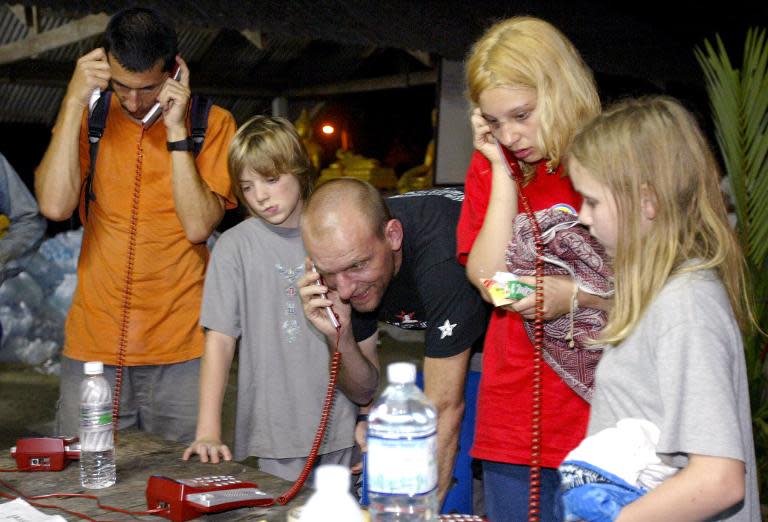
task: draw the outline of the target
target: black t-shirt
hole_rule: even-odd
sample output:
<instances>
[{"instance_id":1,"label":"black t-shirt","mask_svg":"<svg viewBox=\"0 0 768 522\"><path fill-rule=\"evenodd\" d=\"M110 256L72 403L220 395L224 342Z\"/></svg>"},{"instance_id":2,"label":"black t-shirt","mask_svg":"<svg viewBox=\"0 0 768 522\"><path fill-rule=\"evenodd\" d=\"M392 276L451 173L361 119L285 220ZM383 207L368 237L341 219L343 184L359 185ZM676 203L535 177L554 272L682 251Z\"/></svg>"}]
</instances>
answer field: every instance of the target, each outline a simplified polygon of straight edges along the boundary
<instances>
[{"instance_id":1,"label":"black t-shirt","mask_svg":"<svg viewBox=\"0 0 768 522\"><path fill-rule=\"evenodd\" d=\"M464 268L456 261L456 228L464 195L460 189L448 188L413 192L387 198L387 204L393 217L402 222L404 234L402 251L403 255L400 270L390 283L378 308L370 313L359 313L353 310L352 321L355 338L359 341L369 338L378 328L377 321L383 321L398 327L408 329L426 329L426 356L439 358L456 355L468 348L483 334L487 325L487 307L476 289L469 283Z\"/></svg>"}]
</instances>

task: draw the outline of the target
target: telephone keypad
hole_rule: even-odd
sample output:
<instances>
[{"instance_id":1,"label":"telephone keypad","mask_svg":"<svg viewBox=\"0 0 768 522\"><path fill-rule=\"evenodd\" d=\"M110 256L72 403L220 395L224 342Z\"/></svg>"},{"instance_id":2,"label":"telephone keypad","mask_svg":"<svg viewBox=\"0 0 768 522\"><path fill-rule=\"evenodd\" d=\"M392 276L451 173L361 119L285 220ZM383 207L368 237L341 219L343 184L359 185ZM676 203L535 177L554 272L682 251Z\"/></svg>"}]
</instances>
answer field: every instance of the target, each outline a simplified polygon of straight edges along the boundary
<instances>
[{"instance_id":1,"label":"telephone keypad","mask_svg":"<svg viewBox=\"0 0 768 522\"><path fill-rule=\"evenodd\" d=\"M232 476L224 475L215 475L211 476L207 476L190 479L183 479L178 481L187 486L198 488L205 488L237 484L242 483L242 481Z\"/></svg>"}]
</instances>

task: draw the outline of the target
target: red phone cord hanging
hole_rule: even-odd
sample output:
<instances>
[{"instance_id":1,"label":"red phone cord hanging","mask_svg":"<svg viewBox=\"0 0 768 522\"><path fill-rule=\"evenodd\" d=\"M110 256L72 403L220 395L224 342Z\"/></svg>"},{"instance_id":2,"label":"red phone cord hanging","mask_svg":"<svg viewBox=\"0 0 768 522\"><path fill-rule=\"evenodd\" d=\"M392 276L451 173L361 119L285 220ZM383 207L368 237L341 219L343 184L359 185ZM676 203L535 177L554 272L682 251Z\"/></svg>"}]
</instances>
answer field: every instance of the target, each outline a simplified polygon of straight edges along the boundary
<instances>
[{"instance_id":1,"label":"red phone cord hanging","mask_svg":"<svg viewBox=\"0 0 768 522\"><path fill-rule=\"evenodd\" d=\"M325 399L320 420L311 449L306 462L304 468L291 488L275 499L276 504L284 505L291 501L303 486L316 461L319 449L325 434L326 429L331 408L332 408L338 373L341 361L341 355L338 350L339 346L341 331L341 327L339 325L336 329L337 336L335 349L330 363L329 380Z\"/></svg>"},{"instance_id":2,"label":"red phone cord hanging","mask_svg":"<svg viewBox=\"0 0 768 522\"><path fill-rule=\"evenodd\" d=\"M534 236L536 254L535 269L535 302L532 383L531 449L528 522L538 522L540 517L541 475L541 442L542 438L541 425L542 381L541 375L542 357L544 338L544 303L543 286L544 268L543 251L544 247L540 227L528 200L522 190L522 184L519 173L513 170L514 178L523 207L531 222Z\"/></svg>"},{"instance_id":3,"label":"red phone cord hanging","mask_svg":"<svg viewBox=\"0 0 768 522\"><path fill-rule=\"evenodd\" d=\"M141 185L143 157L143 149L142 144L144 132L143 126L137 144L137 154L131 212L129 223L129 238L125 272L124 285L120 313L120 325L118 341L118 356L116 368L112 415L114 438L116 444L118 439L118 425L120 405L120 397L122 385L123 371L128 340L133 280L135 265L139 202Z\"/></svg>"}]
</instances>

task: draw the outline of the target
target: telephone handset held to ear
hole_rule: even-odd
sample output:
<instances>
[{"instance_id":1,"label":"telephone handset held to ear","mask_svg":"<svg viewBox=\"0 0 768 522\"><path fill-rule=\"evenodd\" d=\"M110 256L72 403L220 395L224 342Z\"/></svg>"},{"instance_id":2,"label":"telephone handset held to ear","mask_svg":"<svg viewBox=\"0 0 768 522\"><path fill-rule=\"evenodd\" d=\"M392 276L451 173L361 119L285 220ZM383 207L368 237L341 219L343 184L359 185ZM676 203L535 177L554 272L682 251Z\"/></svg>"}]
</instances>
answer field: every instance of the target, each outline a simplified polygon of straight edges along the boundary
<instances>
[{"instance_id":1,"label":"telephone handset held to ear","mask_svg":"<svg viewBox=\"0 0 768 522\"><path fill-rule=\"evenodd\" d=\"M150 127L159 117L162 113L162 108L159 102L153 105L153 106L145 116L142 120L142 124L144 128ZM181 74L180 66L176 64L173 69L170 76L176 81L180 80Z\"/></svg>"},{"instance_id":2,"label":"telephone handset held to ear","mask_svg":"<svg viewBox=\"0 0 768 522\"><path fill-rule=\"evenodd\" d=\"M339 329L341 325L340 324L333 311L331 305L325 308L328 317L332 324L333 324L334 328ZM316 281L316 285L322 285L322 276ZM313 262L312 267L313 272L318 273ZM327 299L327 297L325 293L320 294L322 298Z\"/></svg>"},{"instance_id":3,"label":"telephone handset held to ear","mask_svg":"<svg viewBox=\"0 0 768 522\"><path fill-rule=\"evenodd\" d=\"M155 103L142 120L142 126L146 128L152 125L162 113L162 108L159 103ZM92 91L89 101L89 116L93 111L95 106L101 96L102 92L98 87ZM176 64L171 73L171 77L176 81L180 80L181 74L180 68L178 64Z\"/></svg>"},{"instance_id":4,"label":"telephone handset held to ear","mask_svg":"<svg viewBox=\"0 0 768 522\"><path fill-rule=\"evenodd\" d=\"M89 105L88 103L89 111L89 116L93 111L95 106L101 96L102 92L100 88L97 88L93 90L89 99Z\"/></svg>"},{"instance_id":5,"label":"telephone handset held to ear","mask_svg":"<svg viewBox=\"0 0 768 522\"><path fill-rule=\"evenodd\" d=\"M505 149L498 140L495 140L497 150L502 160L502 164L505 172L509 177L514 179L514 176L510 168L509 161L510 161Z\"/></svg>"}]
</instances>

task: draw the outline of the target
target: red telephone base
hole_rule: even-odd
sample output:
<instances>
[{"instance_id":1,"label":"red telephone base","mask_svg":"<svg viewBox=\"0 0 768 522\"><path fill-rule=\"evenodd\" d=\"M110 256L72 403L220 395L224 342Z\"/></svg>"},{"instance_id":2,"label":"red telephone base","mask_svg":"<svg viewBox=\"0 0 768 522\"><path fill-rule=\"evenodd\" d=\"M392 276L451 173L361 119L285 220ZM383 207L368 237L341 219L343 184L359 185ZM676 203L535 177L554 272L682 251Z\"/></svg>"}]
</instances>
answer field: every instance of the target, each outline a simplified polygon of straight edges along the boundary
<instances>
[{"instance_id":1,"label":"red telephone base","mask_svg":"<svg viewBox=\"0 0 768 522\"><path fill-rule=\"evenodd\" d=\"M157 514L176 522L182 522L199 517L203 514L244 507L274 505L274 500L259 490L256 483L244 482L229 476L218 476L204 477L186 480L177 480L153 474L149 479L146 491L148 509L166 508L165 512Z\"/></svg>"},{"instance_id":2,"label":"red telephone base","mask_svg":"<svg viewBox=\"0 0 768 522\"><path fill-rule=\"evenodd\" d=\"M77 437L71 438L41 437L31 437L17 440L16 446L11 448L11 457L15 458L19 471L60 471L64 469L69 461L79 459L80 449Z\"/></svg>"}]
</instances>

